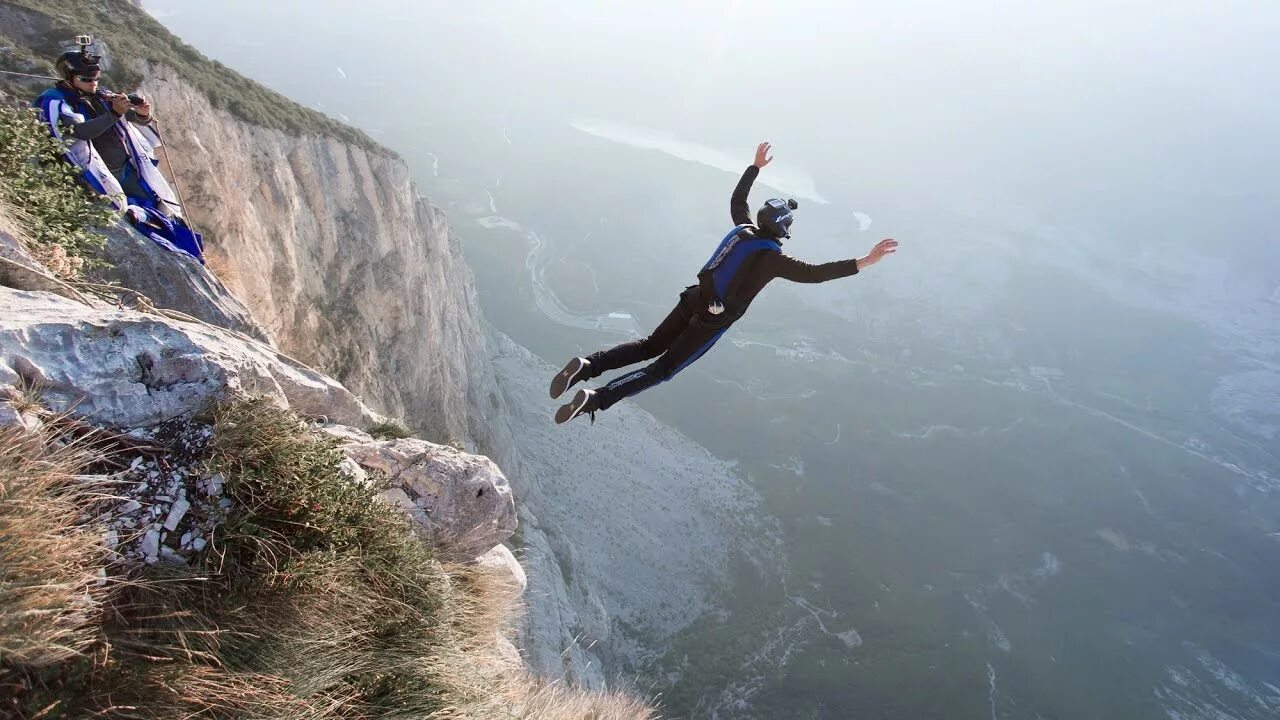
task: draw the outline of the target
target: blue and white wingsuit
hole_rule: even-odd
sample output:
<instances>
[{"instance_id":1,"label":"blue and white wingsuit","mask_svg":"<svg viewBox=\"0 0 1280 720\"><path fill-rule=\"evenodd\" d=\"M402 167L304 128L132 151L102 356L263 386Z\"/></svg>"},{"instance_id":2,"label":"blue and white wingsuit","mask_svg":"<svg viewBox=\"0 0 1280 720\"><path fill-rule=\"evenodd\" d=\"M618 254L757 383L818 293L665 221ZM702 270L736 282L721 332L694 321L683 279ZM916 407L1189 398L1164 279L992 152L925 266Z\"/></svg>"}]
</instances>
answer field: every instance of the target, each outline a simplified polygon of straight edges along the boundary
<instances>
[{"instance_id":1,"label":"blue and white wingsuit","mask_svg":"<svg viewBox=\"0 0 1280 720\"><path fill-rule=\"evenodd\" d=\"M94 191L109 198L116 208L125 213L138 230L169 249L185 252L204 262L202 237L190 229L182 215L182 208L171 186L159 171L155 149L161 146L161 139L153 128L131 122L126 116L120 116L108 132L115 132L128 156L127 172L132 171L145 196L127 195L119 179L112 173L91 141L77 138L65 132L63 128L84 123L96 114L86 99L73 89L61 84L44 92L32 104L39 109L51 135L64 143L64 158L80 169L84 180Z\"/></svg>"}]
</instances>

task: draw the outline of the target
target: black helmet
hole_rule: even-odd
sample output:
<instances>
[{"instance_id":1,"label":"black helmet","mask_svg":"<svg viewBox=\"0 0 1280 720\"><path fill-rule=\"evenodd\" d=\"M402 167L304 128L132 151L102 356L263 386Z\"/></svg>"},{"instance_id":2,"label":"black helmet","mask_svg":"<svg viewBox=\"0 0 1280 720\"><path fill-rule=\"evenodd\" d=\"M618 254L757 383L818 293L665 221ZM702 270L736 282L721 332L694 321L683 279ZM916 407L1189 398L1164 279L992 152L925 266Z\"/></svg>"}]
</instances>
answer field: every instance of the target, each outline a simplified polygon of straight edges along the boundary
<instances>
[{"instance_id":1,"label":"black helmet","mask_svg":"<svg viewBox=\"0 0 1280 720\"><path fill-rule=\"evenodd\" d=\"M66 52L59 56L55 64L57 73L64 81L71 82L74 75L95 76L101 74L101 68L99 64L100 56L79 50Z\"/></svg>"},{"instance_id":2,"label":"black helmet","mask_svg":"<svg viewBox=\"0 0 1280 720\"><path fill-rule=\"evenodd\" d=\"M779 238L790 238L789 230L794 218L792 211L798 208L798 203L793 199L783 200L775 198L766 201L764 205L758 210L756 218L758 227Z\"/></svg>"}]
</instances>

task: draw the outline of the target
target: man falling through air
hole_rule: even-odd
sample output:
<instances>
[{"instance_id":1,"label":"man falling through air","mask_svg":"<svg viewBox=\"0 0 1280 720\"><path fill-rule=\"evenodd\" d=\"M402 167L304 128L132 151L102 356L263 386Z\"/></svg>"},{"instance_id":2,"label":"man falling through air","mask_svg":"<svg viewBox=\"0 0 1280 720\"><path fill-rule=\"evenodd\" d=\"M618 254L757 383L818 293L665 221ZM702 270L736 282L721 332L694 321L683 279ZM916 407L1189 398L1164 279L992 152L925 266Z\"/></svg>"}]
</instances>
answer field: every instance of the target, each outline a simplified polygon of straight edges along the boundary
<instances>
[{"instance_id":1,"label":"man falling through air","mask_svg":"<svg viewBox=\"0 0 1280 720\"><path fill-rule=\"evenodd\" d=\"M880 240L865 257L813 265L793 258L782 251L782 240L790 238L790 228L798 205L794 200L768 199L758 211L753 225L747 199L753 180L772 159L768 142L758 145L753 164L747 168L731 196L730 211L735 227L723 240L698 275L699 283L685 288L675 308L648 337L625 343L589 356L572 358L552 380L550 394L553 400L580 381L597 377L604 373L657 357L650 365L620 377L598 389L581 389L555 413L556 423L564 423L582 414L593 416L620 401L667 380L706 353L734 322L741 318L756 295L775 277L802 283L819 283L853 275L895 252L898 243L891 239Z\"/></svg>"}]
</instances>

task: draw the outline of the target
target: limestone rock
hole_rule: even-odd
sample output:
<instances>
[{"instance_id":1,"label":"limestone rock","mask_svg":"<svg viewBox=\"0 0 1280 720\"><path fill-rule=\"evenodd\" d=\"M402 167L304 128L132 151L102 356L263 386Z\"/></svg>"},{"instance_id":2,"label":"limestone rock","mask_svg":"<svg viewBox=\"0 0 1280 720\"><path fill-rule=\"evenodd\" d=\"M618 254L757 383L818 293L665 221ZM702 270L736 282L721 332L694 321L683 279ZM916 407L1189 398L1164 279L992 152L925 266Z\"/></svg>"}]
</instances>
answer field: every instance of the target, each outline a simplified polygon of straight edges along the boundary
<instances>
[{"instance_id":1,"label":"limestone rock","mask_svg":"<svg viewBox=\"0 0 1280 720\"><path fill-rule=\"evenodd\" d=\"M423 509L417 506L402 488L396 487L385 490L382 494L383 499L404 511L417 526L424 528L430 528L430 521Z\"/></svg>"},{"instance_id":2,"label":"limestone rock","mask_svg":"<svg viewBox=\"0 0 1280 720\"><path fill-rule=\"evenodd\" d=\"M142 427L197 410L230 391L267 395L305 415L321 415L349 425L367 426L380 418L336 381L255 341L220 328L100 305L86 305L48 293L21 291L0 287L0 380L14 385L14 378L41 388L42 399L56 411L72 411L92 421L125 427Z\"/></svg>"},{"instance_id":3,"label":"limestone rock","mask_svg":"<svg viewBox=\"0 0 1280 720\"><path fill-rule=\"evenodd\" d=\"M367 433L348 426L333 424L323 424L316 426L316 429L332 436L336 438L343 443L362 443L373 442L374 438Z\"/></svg>"},{"instance_id":4,"label":"limestone rock","mask_svg":"<svg viewBox=\"0 0 1280 720\"><path fill-rule=\"evenodd\" d=\"M391 479L393 486L402 490L415 508L421 510L426 522L424 530L433 545L449 554L465 558L473 558L499 544L514 532L517 525L515 507L509 483L499 468L490 459L418 439L402 439L348 444L343 447L349 457L367 470L381 472Z\"/></svg>"},{"instance_id":5,"label":"limestone rock","mask_svg":"<svg viewBox=\"0 0 1280 720\"><path fill-rule=\"evenodd\" d=\"M32 257L17 237L3 228L15 222L6 216L0 216L0 257L11 261L28 269L43 273L46 272L42 265Z\"/></svg>"},{"instance_id":6,"label":"limestone rock","mask_svg":"<svg viewBox=\"0 0 1280 720\"><path fill-rule=\"evenodd\" d=\"M503 545L497 545L476 559L477 564L506 578L523 592L527 588L528 582L527 577L522 567L510 549Z\"/></svg>"},{"instance_id":7,"label":"limestone rock","mask_svg":"<svg viewBox=\"0 0 1280 720\"><path fill-rule=\"evenodd\" d=\"M368 484L368 476L364 469L349 457L344 457L339 466L339 471L346 477L354 482L361 484Z\"/></svg>"},{"instance_id":8,"label":"limestone rock","mask_svg":"<svg viewBox=\"0 0 1280 720\"><path fill-rule=\"evenodd\" d=\"M9 427L15 427L27 433L35 433L43 426L43 422L38 415L33 412L20 412L10 402L0 399L0 428Z\"/></svg>"},{"instance_id":9,"label":"limestone rock","mask_svg":"<svg viewBox=\"0 0 1280 720\"><path fill-rule=\"evenodd\" d=\"M173 503L164 523L164 528L170 531L175 530L187 512L190 508L190 503L183 499L179 499Z\"/></svg>"}]
</instances>

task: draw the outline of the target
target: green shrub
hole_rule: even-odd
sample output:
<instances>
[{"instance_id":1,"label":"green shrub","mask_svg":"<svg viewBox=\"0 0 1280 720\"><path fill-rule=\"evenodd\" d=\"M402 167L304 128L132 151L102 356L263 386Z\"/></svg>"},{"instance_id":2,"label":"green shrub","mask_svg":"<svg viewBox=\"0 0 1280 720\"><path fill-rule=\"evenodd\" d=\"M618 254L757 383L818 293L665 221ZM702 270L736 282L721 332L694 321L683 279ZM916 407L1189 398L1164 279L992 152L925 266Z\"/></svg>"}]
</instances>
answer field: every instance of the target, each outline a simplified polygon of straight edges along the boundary
<instances>
[{"instance_id":1,"label":"green shrub","mask_svg":"<svg viewBox=\"0 0 1280 720\"><path fill-rule=\"evenodd\" d=\"M412 431L402 422L393 418L389 418L370 427L368 431L370 435L377 439L399 439L408 438L413 435Z\"/></svg>"},{"instance_id":2,"label":"green shrub","mask_svg":"<svg viewBox=\"0 0 1280 720\"><path fill-rule=\"evenodd\" d=\"M105 226L113 220L114 212L104 199L90 192L83 184L77 169L59 158L62 148L58 141L50 136L34 109L11 109L0 107L0 205L6 206L36 246L31 249L36 253L57 246L72 257L91 258L105 240L90 228Z\"/></svg>"},{"instance_id":3,"label":"green shrub","mask_svg":"<svg viewBox=\"0 0 1280 720\"><path fill-rule=\"evenodd\" d=\"M360 557L377 564L404 569L431 564L426 548L411 536L406 526L400 534L388 530L407 523L398 510L379 499L379 487L349 481L338 469L344 456L335 438L312 435L291 412L278 408L268 399L254 399L221 406L214 413L214 432L208 448L210 466L227 477L227 490L241 510L228 521L228 537L246 540L239 549L258 560L267 557L278 559L315 550L338 552L360 550ZM372 550L392 554L375 561ZM257 557L259 550L267 545L267 556ZM408 559L405 553L418 555Z\"/></svg>"}]
</instances>

